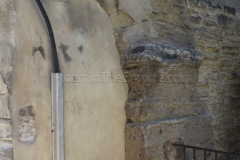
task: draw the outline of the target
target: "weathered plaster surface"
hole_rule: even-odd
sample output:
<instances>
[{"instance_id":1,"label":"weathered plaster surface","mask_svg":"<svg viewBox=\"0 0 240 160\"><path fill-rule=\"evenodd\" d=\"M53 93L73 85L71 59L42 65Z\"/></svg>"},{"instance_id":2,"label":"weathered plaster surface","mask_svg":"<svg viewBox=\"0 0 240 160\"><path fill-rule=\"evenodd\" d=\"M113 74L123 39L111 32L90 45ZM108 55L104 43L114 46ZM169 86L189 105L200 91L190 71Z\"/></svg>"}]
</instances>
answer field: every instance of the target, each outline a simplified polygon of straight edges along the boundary
<instances>
[{"instance_id":1,"label":"weathered plaster surface","mask_svg":"<svg viewBox=\"0 0 240 160\"><path fill-rule=\"evenodd\" d=\"M51 100L50 77L52 69L52 64L50 43L45 23L35 2L30 0L18 0L18 9L17 20L15 29L16 35L16 45L14 55L14 61L11 99L12 120L13 128L13 159L26 160L48 160L52 159L51 110ZM28 112L27 107L31 105L33 111L35 114L36 112L34 122L32 116ZM34 52L34 48L39 47L43 47L45 58L40 51Z\"/></svg>"},{"instance_id":2,"label":"weathered plaster surface","mask_svg":"<svg viewBox=\"0 0 240 160\"><path fill-rule=\"evenodd\" d=\"M12 158L12 125L9 100L9 95L11 92L11 84L13 64L13 59L15 44L15 30L14 30L16 18L17 8L16 1L14 0L3 0L1 1L0 2L0 159L9 160L13 159Z\"/></svg>"},{"instance_id":3,"label":"weathered plaster surface","mask_svg":"<svg viewBox=\"0 0 240 160\"><path fill-rule=\"evenodd\" d=\"M84 160L106 159L125 160L124 130L126 119L124 108L128 90L127 84L114 81L109 82L113 77L118 76L124 77L120 65L120 61L113 34L113 28L108 16L96 1L83 1L73 0L69 2L61 1L42 1L51 20L55 36L60 64L60 70L65 76L64 90L65 112L65 148L66 160L80 159ZM14 158L27 160L40 159L48 160L52 159L51 118L51 110L50 75L52 69L51 64L52 64L50 44L44 21L34 1L19 1L19 11L18 16L15 59L13 78L13 92L11 100L12 101L14 134L13 149L14 147ZM90 78L83 82L72 78L86 75L98 75L107 79L94 84ZM28 106L32 106L31 112L28 112Z\"/></svg>"}]
</instances>

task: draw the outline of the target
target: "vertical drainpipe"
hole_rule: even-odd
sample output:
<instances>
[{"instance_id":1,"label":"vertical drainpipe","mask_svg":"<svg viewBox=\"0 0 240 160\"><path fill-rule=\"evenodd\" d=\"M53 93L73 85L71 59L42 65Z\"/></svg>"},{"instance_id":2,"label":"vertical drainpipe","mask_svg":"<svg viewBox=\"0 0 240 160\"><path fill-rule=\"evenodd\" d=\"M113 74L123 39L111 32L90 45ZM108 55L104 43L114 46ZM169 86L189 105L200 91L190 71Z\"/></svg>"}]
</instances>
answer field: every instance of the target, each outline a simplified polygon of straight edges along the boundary
<instances>
[{"instance_id":1,"label":"vertical drainpipe","mask_svg":"<svg viewBox=\"0 0 240 160\"><path fill-rule=\"evenodd\" d=\"M36 2L43 16L46 23L50 38L52 50L53 54L52 54L54 70L54 73L51 74L51 82L52 102L52 122L53 142L53 160L65 160L64 133L64 98L63 79L63 75L60 71L59 63L57 53L56 45L54 36L51 24L46 12L40 0L36 0Z\"/></svg>"}]
</instances>

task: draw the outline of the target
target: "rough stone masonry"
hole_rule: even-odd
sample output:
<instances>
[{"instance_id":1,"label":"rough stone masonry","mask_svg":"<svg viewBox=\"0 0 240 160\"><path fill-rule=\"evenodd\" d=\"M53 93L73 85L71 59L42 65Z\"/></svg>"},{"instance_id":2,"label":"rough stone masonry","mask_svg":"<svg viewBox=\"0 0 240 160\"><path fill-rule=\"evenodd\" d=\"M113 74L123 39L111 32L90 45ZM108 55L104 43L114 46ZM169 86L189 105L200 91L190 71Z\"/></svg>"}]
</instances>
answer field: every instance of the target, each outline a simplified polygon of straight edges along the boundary
<instances>
[{"instance_id":1,"label":"rough stone masonry","mask_svg":"<svg viewBox=\"0 0 240 160\"><path fill-rule=\"evenodd\" d=\"M0 159L8 160L12 160L12 124L10 111L9 96L11 93L12 84L11 83L13 66L13 62L15 42L15 35L14 26L16 18L16 1L12 0L1 0L0 3Z\"/></svg>"},{"instance_id":2,"label":"rough stone masonry","mask_svg":"<svg viewBox=\"0 0 240 160\"><path fill-rule=\"evenodd\" d=\"M182 142L186 144L206 147L233 152L237 152L240 150L239 141L239 127L240 123L239 118L240 83L239 79L240 27L240 18L239 5L238 1L182 0L141 0L141 2L132 0L98 0L109 16L114 26L116 42L121 59L123 70L128 74L125 76L131 78L129 85L130 91L126 107L127 121L125 133L126 153L126 158L130 160L139 159L159 159L169 158L164 155L163 146L164 142L169 141L177 140L181 137ZM152 83L143 83L143 81L130 75L159 75L165 77L171 77L171 80L165 78L165 83L159 83L159 79L151 80ZM174 83L173 75L191 75L193 81L190 83L179 83L179 79L174 79L178 83ZM189 51L188 64L181 60L181 49ZM199 52L201 54L202 62L196 64L191 56Z\"/></svg>"},{"instance_id":3,"label":"rough stone masonry","mask_svg":"<svg viewBox=\"0 0 240 160\"><path fill-rule=\"evenodd\" d=\"M67 41L75 44L64 50L66 65L63 65L65 70L69 71L77 65L82 64L78 67L83 70L92 68L91 64L104 63L105 67L110 63L109 55L104 58L84 54L86 45L91 50L93 44L88 44L86 40L93 35L87 33L88 26L82 26L78 23L78 19L94 24L97 19L92 16L89 21L89 15L95 15L106 18L105 14L93 11L104 9L110 19L113 26L116 43L112 48L117 47L122 67L130 89L125 107L127 122L125 129L125 156L121 153L117 159L138 160L181 159L181 151L177 148L173 148L171 144L175 142L227 151L234 152L240 152L240 118L240 111L239 107L240 95L239 89L240 85L239 75L240 71L240 19L239 2L235 0L136 0L97 0L102 9L95 4L87 5L91 10L84 12L80 15L73 14L79 11L78 7L86 9L85 5L88 1L84 1L84 5L79 5L75 0L51 0L55 7L55 11L61 11L61 17L50 12L54 19L53 23L58 37L57 42L60 46L67 36ZM14 109L9 99L12 94L12 78L14 65L24 63L23 66L28 66L30 61L36 63L37 59L25 60L23 54L27 54L24 49L16 54L16 30L19 35L18 39L28 39L28 42L36 46L26 45L31 56L33 50L35 56L49 61L36 64L41 68L45 68L50 73L49 43L44 26L40 21L33 4L14 0L0 0L0 159L9 160L13 159L12 155L14 148L12 144L12 120L20 121L19 126L14 126L15 139L26 148L15 148L15 154L22 154L22 150L29 151L24 156L34 159L36 154L51 160L51 148L47 149L37 146L51 146L50 141L45 140L51 138L49 111L50 99L35 102L39 107L27 108L33 104L27 104ZM88 113L94 122L100 123L96 117L106 116L102 113L104 106L96 112L88 106L94 107L98 103L78 103L77 98L70 104L75 108L68 108L67 112L77 116L81 113ZM88 160L93 159L101 155L108 157L104 145L110 142L106 135L101 129L97 128L102 133L95 137L102 150L98 153L98 147L94 148L91 153L82 145L81 153L88 153ZM77 158L80 154L71 148L79 149L82 142L76 141L74 136L68 136L68 156ZM118 127L113 120L111 125L107 121L100 124L109 129L105 131L110 136L114 136L123 131L123 127ZM96 130L89 133L70 124L77 122L71 118L67 122L68 135L77 130L87 136L94 134ZM31 73L35 77L33 84L37 82L39 74L44 76L43 87L48 87L48 78L45 73L38 70L37 74ZM72 23L74 27L83 27L70 32L72 25L65 28L70 33L64 35L62 20L65 24ZM88 129L95 125L93 121L87 120L83 122L79 120L79 124ZM73 66L69 66L72 59L78 57L80 52L73 52L73 47L81 52L81 59ZM121 125L124 118L122 109L120 107L118 112L111 116L116 118L121 111ZM19 73L14 75L18 79L23 72L18 67L15 72L19 69ZM95 28L90 31L105 37L98 32L100 28ZM36 92L32 97L39 97L43 96L41 92ZM118 102L116 97L114 104L124 104L123 98ZM113 140L123 144L122 137ZM91 139L83 138L93 144L97 143ZM119 90L124 94L117 93L123 97L126 89ZM23 25L15 29L16 22ZM28 37L19 33L26 33L31 32ZM96 98L103 94L94 92ZM28 148L31 144L35 143L36 147ZM23 46L22 41L18 41L18 45ZM30 18L32 27L27 23ZM113 125L118 132L112 131ZM27 81L23 80L26 86L28 86ZM51 95L48 89L45 93ZM36 139L41 138L40 144ZM108 32L112 32L110 25ZM69 9L74 4L73 10ZM73 17L69 20L66 16ZM109 23L105 18L104 23ZM98 45L99 49L104 45ZM65 54L71 54L70 58ZM83 110L80 106L86 106ZM67 115L68 119L73 115ZM115 53L115 48L111 51ZM86 97L90 97L86 92ZM16 111L13 115L12 110Z\"/></svg>"}]
</instances>

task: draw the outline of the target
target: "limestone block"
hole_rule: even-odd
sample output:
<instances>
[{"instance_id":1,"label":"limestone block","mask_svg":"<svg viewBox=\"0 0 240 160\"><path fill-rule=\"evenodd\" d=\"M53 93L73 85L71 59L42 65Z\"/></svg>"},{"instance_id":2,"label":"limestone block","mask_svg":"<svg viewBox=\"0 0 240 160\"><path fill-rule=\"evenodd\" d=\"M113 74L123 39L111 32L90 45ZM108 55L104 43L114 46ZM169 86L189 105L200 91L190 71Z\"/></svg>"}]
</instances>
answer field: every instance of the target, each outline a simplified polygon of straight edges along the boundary
<instances>
[{"instance_id":1,"label":"limestone block","mask_svg":"<svg viewBox=\"0 0 240 160\"><path fill-rule=\"evenodd\" d=\"M236 14L236 9L232 7L224 6L223 8L225 13L231 14L234 15Z\"/></svg>"},{"instance_id":2,"label":"limestone block","mask_svg":"<svg viewBox=\"0 0 240 160\"><path fill-rule=\"evenodd\" d=\"M208 8L212 10L216 9L217 10L222 10L222 5L221 5L218 3L210 1L206 2L208 3Z\"/></svg>"},{"instance_id":3,"label":"limestone block","mask_svg":"<svg viewBox=\"0 0 240 160\"><path fill-rule=\"evenodd\" d=\"M206 27L215 27L216 26L216 22L211 20L204 20L203 23Z\"/></svg>"},{"instance_id":4,"label":"limestone block","mask_svg":"<svg viewBox=\"0 0 240 160\"><path fill-rule=\"evenodd\" d=\"M0 141L0 159L7 160L12 160L13 158L13 151L12 142L4 141Z\"/></svg>"},{"instance_id":5,"label":"limestone block","mask_svg":"<svg viewBox=\"0 0 240 160\"><path fill-rule=\"evenodd\" d=\"M173 47L169 45L143 44L132 44L128 53L127 54L127 60L125 76L128 82L131 91L130 91L126 107L127 117L130 122L144 122L154 120L159 120L192 116L204 114L204 108L200 104L198 99L196 86L198 79L198 69L202 61L201 54L195 50L187 48Z\"/></svg>"},{"instance_id":6,"label":"limestone block","mask_svg":"<svg viewBox=\"0 0 240 160\"><path fill-rule=\"evenodd\" d=\"M4 83L3 77L1 73L0 74L0 95L3 95L8 93L7 85Z\"/></svg>"},{"instance_id":7,"label":"limestone block","mask_svg":"<svg viewBox=\"0 0 240 160\"><path fill-rule=\"evenodd\" d=\"M203 51L204 53L209 54L219 54L220 46L219 48L219 43L213 42L205 44L205 49Z\"/></svg>"},{"instance_id":8,"label":"limestone block","mask_svg":"<svg viewBox=\"0 0 240 160\"><path fill-rule=\"evenodd\" d=\"M187 6L188 8L192 8L200 10L206 10L208 6L207 1L203 0L187 0Z\"/></svg>"},{"instance_id":9,"label":"limestone block","mask_svg":"<svg viewBox=\"0 0 240 160\"><path fill-rule=\"evenodd\" d=\"M12 141L12 122L10 120L2 119L0 121L0 140L5 141Z\"/></svg>"},{"instance_id":10,"label":"limestone block","mask_svg":"<svg viewBox=\"0 0 240 160\"><path fill-rule=\"evenodd\" d=\"M52 55L51 46L47 29L43 18L39 10L35 1L27 0L18 0L18 14L16 14L17 21L15 29L15 34L16 46L14 52L15 61L14 59L12 82L12 93L10 99L10 104L12 113L13 137L13 159L26 160L52 160L52 147L53 149L52 141L51 118L51 86L50 77L52 70ZM34 136L25 131L29 128L29 132L33 132L33 117L19 118L19 110L28 106L33 106L36 114L35 119L35 130L37 137L34 142ZM39 49L35 52L34 48ZM20 130L20 137L19 134L19 128Z\"/></svg>"},{"instance_id":11,"label":"limestone block","mask_svg":"<svg viewBox=\"0 0 240 160\"><path fill-rule=\"evenodd\" d=\"M13 54L15 43L15 34L14 27L16 19L16 11L17 5L15 0L2 0L0 3L0 46L0 67L6 66L8 65L12 65L13 59Z\"/></svg>"},{"instance_id":12,"label":"limestone block","mask_svg":"<svg viewBox=\"0 0 240 160\"><path fill-rule=\"evenodd\" d=\"M212 138L213 134L211 126L211 118L207 115L197 116L193 117L160 121L156 121L144 123L130 123L126 125L126 131L125 135L126 143L126 160L144 160L148 159L155 160L164 159L164 145L168 140L181 138L186 145L192 145L201 147L212 148L213 146L213 140ZM190 158L192 152L187 151L187 155L188 155L187 159ZM196 156L200 157L203 155L198 155Z\"/></svg>"},{"instance_id":13,"label":"limestone block","mask_svg":"<svg viewBox=\"0 0 240 160\"><path fill-rule=\"evenodd\" d=\"M126 55L127 59L127 64L126 68L129 68L135 66L141 66L139 65L146 66L146 65L153 66L153 65L160 66L167 66L172 67L176 66L185 65L189 67L193 67L193 69L198 68L202 62L202 54L196 50L189 48L180 47L171 45L171 44L154 44L145 43L141 44L137 43L131 43L130 49L129 50Z\"/></svg>"},{"instance_id":14,"label":"limestone block","mask_svg":"<svg viewBox=\"0 0 240 160\"><path fill-rule=\"evenodd\" d=\"M233 64L234 63L233 67L238 70L240 69L240 59L238 58L234 58L233 62L234 60Z\"/></svg>"},{"instance_id":15,"label":"limestone block","mask_svg":"<svg viewBox=\"0 0 240 160\"><path fill-rule=\"evenodd\" d=\"M127 102L126 107L127 119L132 122L145 122L155 120L162 120L166 119L179 118L192 116L199 115L204 113L204 108L200 107L198 103L194 102L188 102L188 103L183 101L181 102L171 102L170 104L166 102L162 101L138 102L140 101L129 101L131 102Z\"/></svg>"},{"instance_id":16,"label":"limestone block","mask_svg":"<svg viewBox=\"0 0 240 160\"><path fill-rule=\"evenodd\" d=\"M214 68L230 69L233 67L234 58L225 56L214 56Z\"/></svg>"},{"instance_id":17,"label":"limestone block","mask_svg":"<svg viewBox=\"0 0 240 160\"><path fill-rule=\"evenodd\" d=\"M131 16L136 22L140 22L142 21L144 16L149 13L151 13L152 8L150 4L149 0L119 0L119 9L121 9L123 10Z\"/></svg>"},{"instance_id":18,"label":"limestone block","mask_svg":"<svg viewBox=\"0 0 240 160\"><path fill-rule=\"evenodd\" d=\"M236 71L237 70L229 69L220 69L219 72L219 77L221 81L232 82L236 82L237 84L239 76Z\"/></svg>"},{"instance_id":19,"label":"limestone block","mask_svg":"<svg viewBox=\"0 0 240 160\"><path fill-rule=\"evenodd\" d=\"M221 51L224 55L228 55L238 57L239 55L239 44L235 44L235 45L231 43L223 43L221 49ZM229 37L228 38L229 40Z\"/></svg>"},{"instance_id":20,"label":"limestone block","mask_svg":"<svg viewBox=\"0 0 240 160\"><path fill-rule=\"evenodd\" d=\"M13 48L5 45L1 45L0 43L0 67L9 66L7 65L12 65L13 59Z\"/></svg>"},{"instance_id":21,"label":"limestone block","mask_svg":"<svg viewBox=\"0 0 240 160\"><path fill-rule=\"evenodd\" d=\"M140 40L144 38L142 37L149 38L156 38L158 37L158 33L156 32L152 23L147 21L148 22L141 22L134 25L130 27L127 27L124 31L122 38L126 45L129 45L129 43L135 42Z\"/></svg>"},{"instance_id":22,"label":"limestone block","mask_svg":"<svg viewBox=\"0 0 240 160\"><path fill-rule=\"evenodd\" d=\"M57 1L42 1L50 19L55 36L61 72L65 75L64 92L65 154L65 160L72 160L76 159L87 160L125 160L124 137L124 132L126 120L126 116L124 108L127 97L128 88L126 83L91 83L88 81L85 83L68 81L67 77L96 74L101 76L101 72L106 72L112 75L123 77L120 61L113 34L113 27L109 18L106 13L97 1L87 0L71 0L70 3L66 3ZM18 58L14 63L12 95L13 121L13 132L14 159L35 160L52 160L52 154L51 106L51 87L49 82L52 69L51 48L45 24L39 10L37 9L34 1L30 0L19 0L19 11L18 16L19 20L16 28L17 40L17 45L15 54ZM26 106L32 106L36 117L28 115L22 116ZM44 49L45 56L42 55L40 47ZM26 28L26 23L30 29ZM36 134L36 140L34 140Z\"/></svg>"},{"instance_id":23,"label":"limestone block","mask_svg":"<svg viewBox=\"0 0 240 160\"><path fill-rule=\"evenodd\" d=\"M221 27L228 28L234 28L235 26L235 24L233 18L230 17L222 14L220 14L218 15L217 16L218 25Z\"/></svg>"},{"instance_id":24,"label":"limestone block","mask_svg":"<svg viewBox=\"0 0 240 160\"><path fill-rule=\"evenodd\" d=\"M210 43L214 42L217 43L224 41L223 40L223 35L221 31L222 30L210 29L206 28L202 28L197 31L199 32L196 32L195 37L196 35L196 40L200 41L204 41L203 42L205 45L207 41L207 44Z\"/></svg>"},{"instance_id":25,"label":"limestone block","mask_svg":"<svg viewBox=\"0 0 240 160\"><path fill-rule=\"evenodd\" d=\"M238 34L240 33L240 20L237 19L235 22L236 24L235 25L235 29Z\"/></svg>"},{"instance_id":26,"label":"limestone block","mask_svg":"<svg viewBox=\"0 0 240 160\"><path fill-rule=\"evenodd\" d=\"M239 46L240 40L240 35L238 34L226 34L225 36L225 40L226 42L230 42L229 46L231 44L234 46L230 46L234 48L235 47L239 47L240 45ZM229 49L231 49L230 47Z\"/></svg>"},{"instance_id":27,"label":"limestone block","mask_svg":"<svg viewBox=\"0 0 240 160\"><path fill-rule=\"evenodd\" d=\"M6 84L8 88L8 90L11 94L12 82L11 84L12 80L12 75L13 67L11 66L6 66L1 68L0 67L0 71L2 74L4 81Z\"/></svg>"},{"instance_id":28,"label":"limestone block","mask_svg":"<svg viewBox=\"0 0 240 160\"><path fill-rule=\"evenodd\" d=\"M194 34L193 30L187 29L181 29L184 27L180 26L172 25L170 21L170 23L166 23L154 21L153 24L153 26L158 34L159 40L160 41L167 44L172 44L178 46L184 47L188 47L193 48L195 45Z\"/></svg>"},{"instance_id":29,"label":"limestone block","mask_svg":"<svg viewBox=\"0 0 240 160\"><path fill-rule=\"evenodd\" d=\"M12 118L10 117L9 104L9 95L7 94L3 95L0 95L0 118L8 119Z\"/></svg>"},{"instance_id":30,"label":"limestone block","mask_svg":"<svg viewBox=\"0 0 240 160\"><path fill-rule=\"evenodd\" d=\"M36 140L36 134L35 117L35 113L33 113L33 107L31 106L27 106L29 107L21 108L19 111L19 131L18 129L19 134L18 138L20 142L26 143L29 144L34 143Z\"/></svg>"}]
</instances>

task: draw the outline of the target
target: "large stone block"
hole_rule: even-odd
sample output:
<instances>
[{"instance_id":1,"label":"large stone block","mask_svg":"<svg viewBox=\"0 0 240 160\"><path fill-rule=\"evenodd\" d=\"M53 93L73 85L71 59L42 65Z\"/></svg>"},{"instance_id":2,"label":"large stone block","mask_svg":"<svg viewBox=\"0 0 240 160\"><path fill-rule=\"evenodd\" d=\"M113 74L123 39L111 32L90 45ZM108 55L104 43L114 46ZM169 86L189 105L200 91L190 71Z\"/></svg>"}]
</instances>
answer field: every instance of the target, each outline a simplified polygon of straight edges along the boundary
<instances>
[{"instance_id":1,"label":"large stone block","mask_svg":"<svg viewBox=\"0 0 240 160\"><path fill-rule=\"evenodd\" d=\"M4 67L10 65L12 65L13 61L13 50L14 50L13 48L6 45L4 45L0 44L0 67Z\"/></svg>"},{"instance_id":2,"label":"large stone block","mask_svg":"<svg viewBox=\"0 0 240 160\"><path fill-rule=\"evenodd\" d=\"M0 141L0 159L3 160L11 160L13 159L12 152L13 154L13 150L12 143L10 142L4 141Z\"/></svg>"},{"instance_id":3,"label":"large stone block","mask_svg":"<svg viewBox=\"0 0 240 160\"><path fill-rule=\"evenodd\" d=\"M52 160L52 152L51 105L51 94L50 77L52 70L52 63L51 52L49 37L41 14L34 1L30 0L18 0L18 12L17 17L19 20L16 29L16 40L17 44L15 52L15 57L19 57L14 62L12 95L13 129L13 133L14 159L25 160ZM124 109L128 91L127 83L90 83L90 80L85 83L78 82L72 83L65 79L64 88L64 96L65 150L66 160L72 160L76 159L87 160L101 159L102 160L125 160L124 137L124 131L126 118ZM53 0L51 1L42 1L50 19L54 32L58 53L61 72L67 77L95 74L99 75L103 72L112 73L110 74L123 77L123 75L119 61L119 57L114 38L112 25L108 16L97 1L87 0L70 0L68 4L66 0ZM30 111L27 114L28 106L32 106L35 116ZM45 56L43 56L42 49L46 52ZM29 27L25 27L27 23Z\"/></svg>"},{"instance_id":4,"label":"large stone block","mask_svg":"<svg viewBox=\"0 0 240 160\"><path fill-rule=\"evenodd\" d=\"M3 77L0 72L0 95L3 95L8 93L7 86L4 82Z\"/></svg>"},{"instance_id":5,"label":"large stone block","mask_svg":"<svg viewBox=\"0 0 240 160\"><path fill-rule=\"evenodd\" d=\"M12 122L9 120L0 119L0 140L8 141L12 141Z\"/></svg>"},{"instance_id":6,"label":"large stone block","mask_svg":"<svg viewBox=\"0 0 240 160\"><path fill-rule=\"evenodd\" d=\"M157 160L166 158L166 154L164 154L164 146L169 140L172 141L172 139L182 139L182 142L187 145L191 145L208 148L213 148L213 134L211 126L211 120L210 116L206 115L199 116L191 117L187 118L159 121L155 121L144 123L130 123L126 125L125 140L126 138L126 160ZM191 152L187 152L187 158L191 157ZM203 155L198 155L196 156L200 157Z\"/></svg>"},{"instance_id":7,"label":"large stone block","mask_svg":"<svg viewBox=\"0 0 240 160\"><path fill-rule=\"evenodd\" d=\"M9 92L11 93L12 83L11 85L12 79L12 75L13 67L11 66L8 66L0 68L0 73L1 71L4 81L4 82L7 86Z\"/></svg>"},{"instance_id":8,"label":"large stone block","mask_svg":"<svg viewBox=\"0 0 240 160\"><path fill-rule=\"evenodd\" d=\"M29 107L21 108L19 111L19 123L18 134L19 132L18 140L23 143L30 144L34 143L36 140L36 134L35 117L35 113L33 111L33 107L31 106L27 106Z\"/></svg>"},{"instance_id":9,"label":"large stone block","mask_svg":"<svg viewBox=\"0 0 240 160\"><path fill-rule=\"evenodd\" d=\"M129 101L131 102L127 102L126 107L127 119L132 122L143 122L155 120L161 120L175 118L179 118L193 116L199 115L204 113L204 108L199 105L198 103L194 102L183 102L185 101L179 102L171 102L170 104L166 102L162 101L153 101L147 102L133 101Z\"/></svg>"},{"instance_id":10,"label":"large stone block","mask_svg":"<svg viewBox=\"0 0 240 160\"><path fill-rule=\"evenodd\" d=\"M136 22L140 22L142 21L144 16L145 16L149 13L151 13L152 9L151 5L150 4L149 0L137 0L139 1L131 0L119 0L119 8L123 10L133 18Z\"/></svg>"},{"instance_id":11,"label":"large stone block","mask_svg":"<svg viewBox=\"0 0 240 160\"><path fill-rule=\"evenodd\" d=\"M192 48L180 47L171 44L167 44L143 43L132 43L128 52L127 53L126 57L127 59L127 63L126 68L138 67L143 66L155 66L168 67L172 67L176 66L179 67L183 67L185 64L190 70L192 69L199 68L202 62L202 54L198 51Z\"/></svg>"},{"instance_id":12,"label":"large stone block","mask_svg":"<svg viewBox=\"0 0 240 160\"><path fill-rule=\"evenodd\" d=\"M3 95L0 95L0 118L8 119L12 118L10 116L9 105L8 100L9 102L9 95L7 94Z\"/></svg>"},{"instance_id":13,"label":"large stone block","mask_svg":"<svg viewBox=\"0 0 240 160\"><path fill-rule=\"evenodd\" d=\"M196 87L200 65L202 61L202 57L200 53L193 49L179 47L175 47L168 45L144 44L133 44L127 54L127 60L125 76L128 82L131 91L130 91L126 108L127 116L128 120L134 122L143 122L153 120L159 120L192 116L203 114L205 110L200 105L197 94Z\"/></svg>"}]
</instances>

